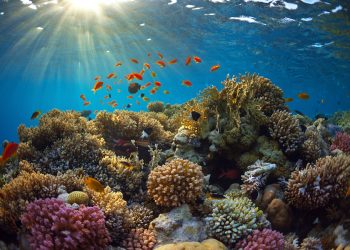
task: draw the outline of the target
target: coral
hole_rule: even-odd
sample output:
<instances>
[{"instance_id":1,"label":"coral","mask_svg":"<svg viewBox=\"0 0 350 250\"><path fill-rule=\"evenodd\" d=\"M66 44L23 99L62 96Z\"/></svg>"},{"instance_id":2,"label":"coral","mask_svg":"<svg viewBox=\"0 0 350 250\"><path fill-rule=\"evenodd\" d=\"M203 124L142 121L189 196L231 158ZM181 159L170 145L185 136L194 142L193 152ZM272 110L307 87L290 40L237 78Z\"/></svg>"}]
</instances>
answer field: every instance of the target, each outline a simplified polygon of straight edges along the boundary
<instances>
[{"instance_id":1,"label":"coral","mask_svg":"<svg viewBox=\"0 0 350 250\"><path fill-rule=\"evenodd\" d=\"M85 204L85 205L89 203L89 197L87 193L80 191L74 191L70 193L69 194L67 198L67 202L70 204L74 204L75 203L80 205L81 204Z\"/></svg>"},{"instance_id":2,"label":"coral","mask_svg":"<svg viewBox=\"0 0 350 250\"><path fill-rule=\"evenodd\" d=\"M329 118L329 123L332 123L340 126L345 132L350 133L350 111L343 111L339 112L336 112L333 116Z\"/></svg>"},{"instance_id":3,"label":"coral","mask_svg":"<svg viewBox=\"0 0 350 250\"><path fill-rule=\"evenodd\" d=\"M269 229L265 229L261 230L254 230L252 234L247 236L246 238L241 240L235 245L235 249L250 250L258 250L262 249L267 250L283 250L284 248L284 238L282 234L276 231Z\"/></svg>"},{"instance_id":4,"label":"coral","mask_svg":"<svg viewBox=\"0 0 350 250\"><path fill-rule=\"evenodd\" d=\"M27 205L26 210L22 216L21 221L26 229L29 231L29 240L30 244L33 249L71 249L103 249L109 244L110 240L105 224L104 216L101 210L96 207L86 207L82 206L77 210L66 206L64 202L56 199L39 199Z\"/></svg>"},{"instance_id":5,"label":"coral","mask_svg":"<svg viewBox=\"0 0 350 250\"><path fill-rule=\"evenodd\" d=\"M129 232L134 225L132 220L130 216L129 217L127 213L123 214L114 214L110 213L112 214L107 214L105 219L105 223L110 235L113 244L119 244L125 237Z\"/></svg>"},{"instance_id":6,"label":"coral","mask_svg":"<svg viewBox=\"0 0 350 250\"><path fill-rule=\"evenodd\" d=\"M164 103L159 101L155 101L157 102L152 102L148 103L147 107L148 111L153 112L157 112L155 113L162 112L163 112L165 108L164 105Z\"/></svg>"},{"instance_id":7,"label":"coral","mask_svg":"<svg viewBox=\"0 0 350 250\"><path fill-rule=\"evenodd\" d=\"M333 157L329 156L317 160L315 164L307 164L305 169L293 172L289 180L285 195L290 204L298 208L309 209L314 209L325 206L333 199L344 197L346 192L350 175L350 156L342 155Z\"/></svg>"},{"instance_id":8,"label":"coral","mask_svg":"<svg viewBox=\"0 0 350 250\"><path fill-rule=\"evenodd\" d=\"M203 185L203 175L201 166L198 165L187 160L179 159L175 159L169 162L168 162L161 166L159 166L152 170L148 177L147 185L148 193L154 200L157 205L172 207L178 206L184 203L189 203L193 202L198 198L202 191Z\"/></svg>"},{"instance_id":9,"label":"coral","mask_svg":"<svg viewBox=\"0 0 350 250\"><path fill-rule=\"evenodd\" d=\"M265 210L272 200L277 198L282 200L284 198L284 194L279 184L271 184L266 186L263 192L261 202L257 205L260 205L258 206Z\"/></svg>"},{"instance_id":10,"label":"coral","mask_svg":"<svg viewBox=\"0 0 350 250\"><path fill-rule=\"evenodd\" d=\"M331 146L331 150L339 149L345 153L349 153L350 155L350 135L346 133L344 133L338 132Z\"/></svg>"},{"instance_id":11,"label":"coral","mask_svg":"<svg viewBox=\"0 0 350 250\"><path fill-rule=\"evenodd\" d=\"M291 227L293 218L291 209L282 200L278 199L273 199L269 204L266 210L267 218L271 223L272 228L283 232L287 232Z\"/></svg>"},{"instance_id":12,"label":"coral","mask_svg":"<svg viewBox=\"0 0 350 250\"><path fill-rule=\"evenodd\" d=\"M263 228L267 226L268 222L264 216L262 211L257 208L247 197L238 197L240 198L228 199L228 198L214 202L213 207L212 213L208 219L208 227L209 235L221 241L226 244L231 245L236 243L239 239L243 238L253 232L253 230Z\"/></svg>"},{"instance_id":13,"label":"coral","mask_svg":"<svg viewBox=\"0 0 350 250\"><path fill-rule=\"evenodd\" d=\"M312 237L308 237L303 240L300 246L300 250L320 250L324 249L322 247L321 241L319 239Z\"/></svg>"},{"instance_id":14,"label":"coral","mask_svg":"<svg viewBox=\"0 0 350 250\"><path fill-rule=\"evenodd\" d=\"M133 204L133 205L129 207L129 212L132 219L135 227L138 228L148 228L148 227L150 223L154 218L154 214L153 211L146 207L139 204Z\"/></svg>"},{"instance_id":15,"label":"coral","mask_svg":"<svg viewBox=\"0 0 350 250\"><path fill-rule=\"evenodd\" d=\"M140 249L145 250L152 250L154 247L156 243L156 238L152 230L144 229L136 228L138 229L132 229L130 233L127 235L125 240L123 240L122 245L126 250L136 250Z\"/></svg>"},{"instance_id":16,"label":"coral","mask_svg":"<svg viewBox=\"0 0 350 250\"><path fill-rule=\"evenodd\" d=\"M269 129L271 137L277 140L280 144L283 149L285 153L291 153L295 151L299 148L301 142L302 134L301 130L299 126L299 121L286 111L275 111L271 116L271 120Z\"/></svg>"},{"instance_id":17,"label":"coral","mask_svg":"<svg viewBox=\"0 0 350 250\"><path fill-rule=\"evenodd\" d=\"M202 243L196 242L187 242L175 243L163 245L159 247L156 247L155 250L194 250L192 249L201 250L227 250L226 246L222 243L214 239L208 239L201 242Z\"/></svg>"},{"instance_id":18,"label":"coral","mask_svg":"<svg viewBox=\"0 0 350 250\"><path fill-rule=\"evenodd\" d=\"M265 182L269 174L276 168L276 164L267 163L263 161L259 160L258 160L252 165L248 166L247 170L246 171L242 177L243 185L241 186L243 191L248 192L246 193L251 193L254 191L260 190L265 184Z\"/></svg>"}]
</instances>

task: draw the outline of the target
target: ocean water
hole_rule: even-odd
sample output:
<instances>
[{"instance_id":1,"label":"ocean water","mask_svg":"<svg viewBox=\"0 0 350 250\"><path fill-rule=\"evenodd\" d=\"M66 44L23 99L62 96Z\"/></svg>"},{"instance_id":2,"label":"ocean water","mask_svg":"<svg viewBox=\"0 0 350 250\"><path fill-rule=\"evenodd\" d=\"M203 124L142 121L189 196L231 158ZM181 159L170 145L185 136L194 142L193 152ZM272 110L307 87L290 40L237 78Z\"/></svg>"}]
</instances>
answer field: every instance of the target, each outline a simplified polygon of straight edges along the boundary
<instances>
[{"instance_id":1,"label":"ocean water","mask_svg":"<svg viewBox=\"0 0 350 250\"><path fill-rule=\"evenodd\" d=\"M270 79L284 91L285 97L295 98L289 105L291 111L298 110L311 117L319 113L329 114L350 108L350 2L346 0L341 1L295 0L280 1L270 0L177 0L122 0L98 1L99 5L89 9L88 4L95 1L87 1L82 5L73 1L0 0L0 79L1 121L0 140L18 141L16 128L22 123L33 127L39 122L30 118L33 112L39 110L44 113L55 108L63 110L113 110L103 98L107 93L105 89L92 93L96 75L112 86L111 99L116 101L119 109L125 109L127 104L131 104L130 110L145 110L147 104L138 95L143 92L152 101L159 100L169 104L182 103L196 96L200 90L211 85L220 87L227 74L236 75L255 72ZM150 94L148 89L141 91L132 99L128 99L127 82L124 77L131 72L139 72L144 62L150 63L152 71L156 72L156 80L163 84L155 95ZM166 63L175 57L179 63L161 68L154 63L159 59L157 52L163 54ZM185 65L185 58L196 55L202 59L202 63ZM297 94L305 91L311 97L307 100L298 99ZM85 107L80 97L81 93L85 95L91 105ZM144 75L143 83L154 80L148 71ZM114 71L119 78L107 80L106 76ZM220 63L221 69L210 73L210 67ZM192 88L181 84L182 80L191 80ZM119 68L113 67L118 60L124 64ZM133 64L129 58L135 58L141 63ZM163 90L168 90L170 94L164 95Z\"/></svg>"}]
</instances>

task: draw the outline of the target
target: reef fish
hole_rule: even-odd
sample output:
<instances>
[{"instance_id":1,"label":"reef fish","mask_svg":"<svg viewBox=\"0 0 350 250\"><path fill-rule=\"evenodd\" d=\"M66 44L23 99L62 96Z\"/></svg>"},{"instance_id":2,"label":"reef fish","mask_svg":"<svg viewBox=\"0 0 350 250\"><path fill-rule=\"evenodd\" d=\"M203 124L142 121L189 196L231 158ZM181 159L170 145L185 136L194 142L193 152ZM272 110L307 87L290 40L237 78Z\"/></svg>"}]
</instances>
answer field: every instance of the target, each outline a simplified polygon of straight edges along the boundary
<instances>
[{"instance_id":1,"label":"reef fish","mask_svg":"<svg viewBox=\"0 0 350 250\"><path fill-rule=\"evenodd\" d=\"M104 187L99 181L94 178L90 177L85 177L84 180L85 185L90 189L91 189L97 192L102 192L104 191Z\"/></svg>"},{"instance_id":2,"label":"reef fish","mask_svg":"<svg viewBox=\"0 0 350 250\"><path fill-rule=\"evenodd\" d=\"M150 68L150 64L148 63L144 63L144 67L149 70Z\"/></svg>"},{"instance_id":3,"label":"reef fish","mask_svg":"<svg viewBox=\"0 0 350 250\"><path fill-rule=\"evenodd\" d=\"M154 82L155 86L160 87L161 85L162 84L158 81L156 81Z\"/></svg>"},{"instance_id":4,"label":"reef fish","mask_svg":"<svg viewBox=\"0 0 350 250\"><path fill-rule=\"evenodd\" d=\"M201 114L195 111L191 111L190 118L194 120L194 121L198 121L198 120L201 116Z\"/></svg>"},{"instance_id":5,"label":"reef fish","mask_svg":"<svg viewBox=\"0 0 350 250\"><path fill-rule=\"evenodd\" d=\"M166 66L165 62L161 60L157 60L159 61L156 61L156 65L157 64L162 68Z\"/></svg>"},{"instance_id":6,"label":"reef fish","mask_svg":"<svg viewBox=\"0 0 350 250\"><path fill-rule=\"evenodd\" d=\"M238 170L234 169L228 169L230 170L225 170L221 172L221 173L218 177L218 179L224 178L229 179L237 179L239 177L239 173Z\"/></svg>"},{"instance_id":7,"label":"reef fish","mask_svg":"<svg viewBox=\"0 0 350 250\"><path fill-rule=\"evenodd\" d=\"M192 83L188 80L184 80L183 79L182 84L188 87L192 86Z\"/></svg>"},{"instance_id":8,"label":"reef fish","mask_svg":"<svg viewBox=\"0 0 350 250\"><path fill-rule=\"evenodd\" d=\"M31 120L33 120L37 118L41 115L41 111L38 110L34 112L33 113L31 116Z\"/></svg>"},{"instance_id":9,"label":"reef fish","mask_svg":"<svg viewBox=\"0 0 350 250\"><path fill-rule=\"evenodd\" d=\"M130 61L136 64L138 64L139 63L137 59L133 58L131 58Z\"/></svg>"},{"instance_id":10,"label":"reef fish","mask_svg":"<svg viewBox=\"0 0 350 250\"><path fill-rule=\"evenodd\" d=\"M287 104L287 102L292 102L294 99L290 97L288 98L284 98L284 100Z\"/></svg>"},{"instance_id":11,"label":"reef fish","mask_svg":"<svg viewBox=\"0 0 350 250\"><path fill-rule=\"evenodd\" d=\"M167 63L170 65L177 63L177 59L175 58L173 59Z\"/></svg>"},{"instance_id":12,"label":"reef fish","mask_svg":"<svg viewBox=\"0 0 350 250\"><path fill-rule=\"evenodd\" d=\"M163 57L163 55L159 52L157 53L160 59L164 58Z\"/></svg>"},{"instance_id":13,"label":"reef fish","mask_svg":"<svg viewBox=\"0 0 350 250\"><path fill-rule=\"evenodd\" d=\"M199 56L194 56L193 59L195 62L196 63L201 63L202 62L201 58L197 57Z\"/></svg>"},{"instance_id":14,"label":"reef fish","mask_svg":"<svg viewBox=\"0 0 350 250\"><path fill-rule=\"evenodd\" d=\"M211 73L212 72L218 70L221 66L218 64L213 66L210 68Z\"/></svg>"},{"instance_id":15,"label":"reef fish","mask_svg":"<svg viewBox=\"0 0 350 250\"><path fill-rule=\"evenodd\" d=\"M141 80L143 80L143 78L142 74L137 73L133 73L133 75L136 79Z\"/></svg>"},{"instance_id":16,"label":"reef fish","mask_svg":"<svg viewBox=\"0 0 350 250\"><path fill-rule=\"evenodd\" d=\"M0 158L0 165L3 165L9 159L14 156L17 152L18 146L20 146L16 143L12 143L7 143L4 149L2 156Z\"/></svg>"},{"instance_id":17,"label":"reef fish","mask_svg":"<svg viewBox=\"0 0 350 250\"><path fill-rule=\"evenodd\" d=\"M117 62L115 65L115 67L118 67L122 65L122 62Z\"/></svg>"},{"instance_id":18,"label":"reef fish","mask_svg":"<svg viewBox=\"0 0 350 250\"><path fill-rule=\"evenodd\" d=\"M94 93L97 93L95 92L103 87L103 82L101 81L97 81L99 82L96 82L92 90Z\"/></svg>"},{"instance_id":19,"label":"reef fish","mask_svg":"<svg viewBox=\"0 0 350 250\"><path fill-rule=\"evenodd\" d=\"M191 56L189 56L186 58L185 65L189 65L191 61Z\"/></svg>"},{"instance_id":20,"label":"reef fish","mask_svg":"<svg viewBox=\"0 0 350 250\"><path fill-rule=\"evenodd\" d=\"M310 98L309 94L305 93L307 92L303 92L298 94L298 98L304 100L308 100Z\"/></svg>"},{"instance_id":21,"label":"reef fish","mask_svg":"<svg viewBox=\"0 0 350 250\"><path fill-rule=\"evenodd\" d=\"M108 73L107 79L111 79L111 78L115 77L115 73L110 73L109 75Z\"/></svg>"},{"instance_id":22,"label":"reef fish","mask_svg":"<svg viewBox=\"0 0 350 250\"><path fill-rule=\"evenodd\" d=\"M83 117L87 118L91 115L92 111L90 110L84 110L80 112L80 115Z\"/></svg>"},{"instance_id":23,"label":"reef fish","mask_svg":"<svg viewBox=\"0 0 350 250\"><path fill-rule=\"evenodd\" d=\"M138 92L140 90L141 86L140 84L136 83L131 83L130 85L129 83L128 89L129 93L134 94Z\"/></svg>"},{"instance_id":24,"label":"reef fish","mask_svg":"<svg viewBox=\"0 0 350 250\"><path fill-rule=\"evenodd\" d=\"M142 132L142 133L140 137L141 139L145 139L149 137L151 134L153 130L153 128L149 127L145 128Z\"/></svg>"}]
</instances>

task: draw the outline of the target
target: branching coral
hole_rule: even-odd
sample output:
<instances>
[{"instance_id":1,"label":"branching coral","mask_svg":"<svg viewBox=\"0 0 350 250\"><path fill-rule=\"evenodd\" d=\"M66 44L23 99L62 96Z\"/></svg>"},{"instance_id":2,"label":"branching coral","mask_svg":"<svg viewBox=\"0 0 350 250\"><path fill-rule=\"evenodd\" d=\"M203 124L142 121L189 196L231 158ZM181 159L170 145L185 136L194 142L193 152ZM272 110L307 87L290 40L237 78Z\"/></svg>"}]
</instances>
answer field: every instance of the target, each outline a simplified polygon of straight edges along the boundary
<instances>
[{"instance_id":1,"label":"branching coral","mask_svg":"<svg viewBox=\"0 0 350 250\"><path fill-rule=\"evenodd\" d=\"M321 240L313 237L306 237L302 242L300 246L300 250L323 250L322 245Z\"/></svg>"},{"instance_id":2,"label":"branching coral","mask_svg":"<svg viewBox=\"0 0 350 250\"><path fill-rule=\"evenodd\" d=\"M254 230L252 234L247 236L246 238L241 240L235 245L235 249L248 250L258 250L262 249L267 250L283 250L284 248L284 239L283 234L282 234L277 231L276 231L269 229L265 229L261 230Z\"/></svg>"},{"instance_id":3,"label":"branching coral","mask_svg":"<svg viewBox=\"0 0 350 250\"><path fill-rule=\"evenodd\" d=\"M338 149L346 153L350 154L350 135L349 135L345 133L337 133L335 138L331 146L331 150L332 150Z\"/></svg>"},{"instance_id":4,"label":"branching coral","mask_svg":"<svg viewBox=\"0 0 350 250\"><path fill-rule=\"evenodd\" d=\"M301 142L302 134L301 130L299 126L299 121L286 111L275 111L271 116L271 121L269 129L270 131L270 135L279 142L285 153L291 153L297 150Z\"/></svg>"},{"instance_id":5,"label":"branching coral","mask_svg":"<svg viewBox=\"0 0 350 250\"><path fill-rule=\"evenodd\" d=\"M82 206L77 210L66 206L64 202L56 199L39 199L27 205L25 213L22 215L21 220L24 226L29 232L29 240L30 244L33 249L60 249L65 250L92 249L104 249L109 244L110 240L105 224L104 216L101 210L96 207L86 207Z\"/></svg>"},{"instance_id":6,"label":"branching coral","mask_svg":"<svg viewBox=\"0 0 350 250\"><path fill-rule=\"evenodd\" d=\"M173 207L179 206L184 203L189 203L193 202L198 198L202 191L203 185L203 175L201 166L193 163L187 160L179 159L175 159L153 169L148 177L147 185L148 193L158 205Z\"/></svg>"},{"instance_id":7,"label":"branching coral","mask_svg":"<svg viewBox=\"0 0 350 250\"><path fill-rule=\"evenodd\" d=\"M331 200L341 198L339 197L344 197L348 185L348 181L350 177L350 156L342 155L333 157L329 156L317 160L315 164L308 164L305 169L299 171L295 171L291 174L291 178L289 179L287 189L285 193L287 200L294 206L298 208L309 209L314 209L326 206Z\"/></svg>"},{"instance_id":8,"label":"branching coral","mask_svg":"<svg viewBox=\"0 0 350 250\"><path fill-rule=\"evenodd\" d=\"M127 212L126 214L107 214L106 217L105 222L106 220L106 226L109 232L112 242L113 243L117 245L122 241L129 232L134 225L131 217L130 217Z\"/></svg>"},{"instance_id":9,"label":"branching coral","mask_svg":"<svg viewBox=\"0 0 350 250\"><path fill-rule=\"evenodd\" d=\"M151 221L155 218L154 214L152 210L146 207L139 204L133 204L133 205L129 207L129 210L130 216L132 219L135 227L138 228L148 228L149 225Z\"/></svg>"},{"instance_id":10,"label":"branching coral","mask_svg":"<svg viewBox=\"0 0 350 250\"><path fill-rule=\"evenodd\" d=\"M157 102L152 102L148 103L147 107L148 111L153 112L157 112L155 113L162 112L163 112L165 108L164 105L164 103L163 102L155 101Z\"/></svg>"},{"instance_id":11,"label":"branching coral","mask_svg":"<svg viewBox=\"0 0 350 250\"><path fill-rule=\"evenodd\" d=\"M126 239L122 242L122 246L128 250L136 250L140 249L145 250L152 250L154 247L156 243L156 238L152 230L144 229L136 228L138 229L132 229L130 233L127 235Z\"/></svg>"}]
</instances>

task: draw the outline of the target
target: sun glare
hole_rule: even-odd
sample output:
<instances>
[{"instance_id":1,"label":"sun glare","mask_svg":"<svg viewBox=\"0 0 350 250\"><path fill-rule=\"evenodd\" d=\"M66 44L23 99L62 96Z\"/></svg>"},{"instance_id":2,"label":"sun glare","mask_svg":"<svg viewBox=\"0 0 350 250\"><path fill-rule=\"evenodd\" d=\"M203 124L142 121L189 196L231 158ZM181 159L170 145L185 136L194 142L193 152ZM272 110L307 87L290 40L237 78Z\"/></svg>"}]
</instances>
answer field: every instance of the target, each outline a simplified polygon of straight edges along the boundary
<instances>
[{"instance_id":1,"label":"sun glare","mask_svg":"<svg viewBox=\"0 0 350 250\"><path fill-rule=\"evenodd\" d=\"M103 5L107 5L118 2L118 0L69 0L70 3L72 7L79 10L83 10L98 11L102 4Z\"/></svg>"}]
</instances>

